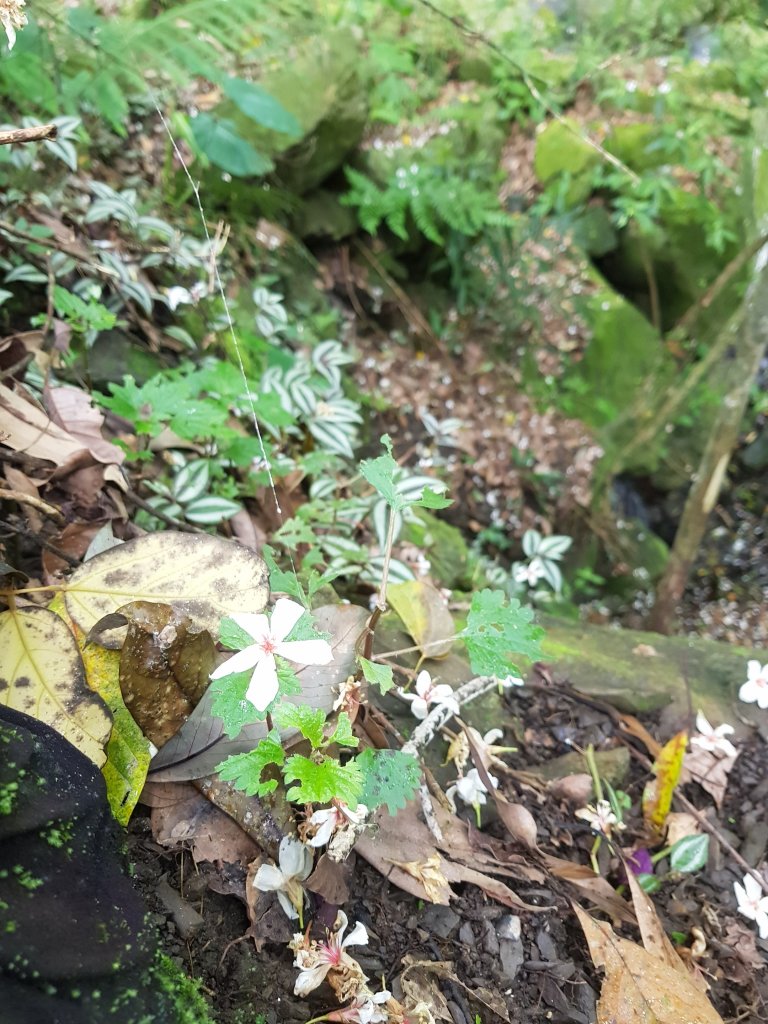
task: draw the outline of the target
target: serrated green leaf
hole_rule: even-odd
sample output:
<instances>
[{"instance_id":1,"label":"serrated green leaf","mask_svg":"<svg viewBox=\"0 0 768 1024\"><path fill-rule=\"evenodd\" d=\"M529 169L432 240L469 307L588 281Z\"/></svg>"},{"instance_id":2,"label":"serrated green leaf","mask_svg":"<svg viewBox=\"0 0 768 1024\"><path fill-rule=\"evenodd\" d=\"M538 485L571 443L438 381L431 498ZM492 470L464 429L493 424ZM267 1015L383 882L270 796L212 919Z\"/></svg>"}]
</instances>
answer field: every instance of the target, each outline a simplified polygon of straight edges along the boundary
<instances>
[{"instance_id":1,"label":"serrated green leaf","mask_svg":"<svg viewBox=\"0 0 768 1024\"><path fill-rule=\"evenodd\" d=\"M262 797L275 790L278 784L277 780L273 779L262 780L262 774L265 768L270 765L282 766L286 760L277 730L273 730L262 739L254 749L246 753L231 756L217 766L215 770L223 780L230 781L249 796L255 795Z\"/></svg>"},{"instance_id":2,"label":"serrated green leaf","mask_svg":"<svg viewBox=\"0 0 768 1024\"><path fill-rule=\"evenodd\" d=\"M230 617L226 617L221 620L219 640L222 645L230 650L240 651L254 643L254 638Z\"/></svg>"},{"instance_id":3,"label":"serrated green leaf","mask_svg":"<svg viewBox=\"0 0 768 1024\"><path fill-rule=\"evenodd\" d=\"M306 607L310 606L305 592L295 572L286 572L278 567L273 550L269 545L264 545L261 552L269 570L270 592L275 593L285 593L295 598Z\"/></svg>"},{"instance_id":4,"label":"serrated green leaf","mask_svg":"<svg viewBox=\"0 0 768 1024\"><path fill-rule=\"evenodd\" d=\"M327 743L329 744L333 743L339 746L350 747L356 747L360 744L358 738L353 735L352 728L352 723L349 715L345 712L340 712L338 718L335 729L328 738Z\"/></svg>"},{"instance_id":5,"label":"serrated green leaf","mask_svg":"<svg viewBox=\"0 0 768 1024\"><path fill-rule=\"evenodd\" d=\"M522 606L517 599L507 600L503 591L486 589L473 594L467 625L460 635L467 647L473 672L482 675L505 677L511 673L519 674L510 657L513 653L535 659L541 658L540 639L545 632L533 623L533 611L530 607Z\"/></svg>"},{"instance_id":6,"label":"serrated green leaf","mask_svg":"<svg viewBox=\"0 0 768 1024\"><path fill-rule=\"evenodd\" d=\"M449 507L453 503L452 499L446 498L445 495L438 492L429 487L424 487L421 497L417 501L413 503L416 506L428 509L441 509Z\"/></svg>"},{"instance_id":7,"label":"serrated green leaf","mask_svg":"<svg viewBox=\"0 0 768 1024\"><path fill-rule=\"evenodd\" d=\"M253 672L248 670L243 672L212 680L209 690L213 698L211 706L212 713L222 719L225 731L230 738L235 738L245 725L264 719L268 710L260 714L253 704L245 697Z\"/></svg>"},{"instance_id":8,"label":"serrated green leaf","mask_svg":"<svg viewBox=\"0 0 768 1024\"><path fill-rule=\"evenodd\" d=\"M325 758L317 763L301 755L294 755L285 763L284 776L287 783L298 783L288 790L287 796L290 801L297 803L313 803L326 804L336 799L345 803L354 809L359 801L363 786L363 773L354 761L342 766L338 761L332 758Z\"/></svg>"},{"instance_id":9,"label":"serrated green leaf","mask_svg":"<svg viewBox=\"0 0 768 1024\"><path fill-rule=\"evenodd\" d=\"M362 670L364 678L370 683L379 687L382 694L384 694L394 687L393 671L391 667L387 665L375 663L361 656L358 660Z\"/></svg>"},{"instance_id":10,"label":"serrated green leaf","mask_svg":"<svg viewBox=\"0 0 768 1024\"><path fill-rule=\"evenodd\" d=\"M274 718L277 725L283 729L296 728L305 739L309 741L313 749L318 749L323 741L323 730L326 718L324 711L304 705L284 702L275 709Z\"/></svg>"},{"instance_id":11,"label":"serrated green leaf","mask_svg":"<svg viewBox=\"0 0 768 1024\"><path fill-rule=\"evenodd\" d=\"M361 771L364 781L362 792L359 798L362 803L371 810L385 804L389 813L394 816L413 797L420 784L421 772L418 760L411 755L393 750L376 750L368 748L355 758L355 763Z\"/></svg>"},{"instance_id":12,"label":"serrated green leaf","mask_svg":"<svg viewBox=\"0 0 768 1024\"><path fill-rule=\"evenodd\" d=\"M374 459L362 460L359 464L359 469L362 475L384 499L393 510L400 511L406 503L402 495L398 493L394 480L394 476L399 467L392 455L392 445L389 436L385 434L380 439L386 449L386 453Z\"/></svg>"}]
</instances>

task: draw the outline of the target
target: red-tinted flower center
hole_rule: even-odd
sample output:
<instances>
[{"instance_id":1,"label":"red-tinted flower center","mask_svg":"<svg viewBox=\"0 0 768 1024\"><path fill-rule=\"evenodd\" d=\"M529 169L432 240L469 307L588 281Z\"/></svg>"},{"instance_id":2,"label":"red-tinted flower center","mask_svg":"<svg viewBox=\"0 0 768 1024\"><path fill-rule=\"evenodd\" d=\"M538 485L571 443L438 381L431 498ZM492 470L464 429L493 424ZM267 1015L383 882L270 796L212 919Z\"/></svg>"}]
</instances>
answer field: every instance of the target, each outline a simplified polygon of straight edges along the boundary
<instances>
[{"instance_id":1,"label":"red-tinted flower center","mask_svg":"<svg viewBox=\"0 0 768 1024\"><path fill-rule=\"evenodd\" d=\"M265 654L270 655L274 654L278 645L276 641L274 641L272 637L269 636L264 638L260 641L260 645Z\"/></svg>"}]
</instances>

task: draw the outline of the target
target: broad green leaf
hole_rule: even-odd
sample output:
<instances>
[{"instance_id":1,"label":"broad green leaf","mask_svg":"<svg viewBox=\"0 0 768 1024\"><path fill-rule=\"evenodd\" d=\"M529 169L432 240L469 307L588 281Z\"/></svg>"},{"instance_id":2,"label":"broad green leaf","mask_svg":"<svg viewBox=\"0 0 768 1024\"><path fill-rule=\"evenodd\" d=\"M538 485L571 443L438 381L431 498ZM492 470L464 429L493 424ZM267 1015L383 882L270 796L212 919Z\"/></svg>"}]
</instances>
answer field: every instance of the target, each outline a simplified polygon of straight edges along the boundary
<instances>
[{"instance_id":1,"label":"broad green leaf","mask_svg":"<svg viewBox=\"0 0 768 1024\"><path fill-rule=\"evenodd\" d=\"M708 860L709 846L709 836L704 834L686 836L682 838L671 847L670 854L670 865L672 870L684 873L690 873L701 869L706 866Z\"/></svg>"},{"instance_id":2,"label":"broad green leaf","mask_svg":"<svg viewBox=\"0 0 768 1024\"><path fill-rule=\"evenodd\" d=\"M33 717L55 729L100 768L105 762L104 748L112 727L112 721L103 701L88 686L79 649L72 633L65 623L54 611L38 607L12 608L0 613L0 657L5 685L0 691L0 700L3 704Z\"/></svg>"},{"instance_id":3,"label":"broad green leaf","mask_svg":"<svg viewBox=\"0 0 768 1024\"><path fill-rule=\"evenodd\" d=\"M430 487L425 487L420 498L411 504L428 509L441 509L446 508L453 504L453 500L445 497L445 495L436 491Z\"/></svg>"},{"instance_id":4,"label":"broad green leaf","mask_svg":"<svg viewBox=\"0 0 768 1024\"><path fill-rule=\"evenodd\" d=\"M388 590L387 599L422 653L431 658L441 658L449 653L455 638L455 630L453 620L443 597L434 586L423 580L411 580L391 585Z\"/></svg>"},{"instance_id":5,"label":"broad green leaf","mask_svg":"<svg viewBox=\"0 0 768 1024\"><path fill-rule=\"evenodd\" d=\"M486 589L473 594L467 625L460 635L467 647L473 672L482 675L505 677L511 673L518 674L510 655L517 654L533 659L541 658L540 641L545 631L533 623L533 609L522 606L517 599L507 600L503 592Z\"/></svg>"},{"instance_id":6,"label":"broad green leaf","mask_svg":"<svg viewBox=\"0 0 768 1024\"><path fill-rule=\"evenodd\" d=\"M59 615L72 631L81 655L88 684L105 702L112 716L113 724L105 750L107 759L101 768L106 784L108 801L114 817L122 826L127 824L140 796L147 774L151 757L150 744L124 703L119 678L120 652L107 649L96 643L88 643L86 636L67 615L62 596L58 594L48 608Z\"/></svg>"},{"instance_id":7,"label":"broad green leaf","mask_svg":"<svg viewBox=\"0 0 768 1024\"><path fill-rule=\"evenodd\" d=\"M221 645L230 650L239 651L251 646L254 642L254 638L230 617L226 617L221 620L220 628L219 641Z\"/></svg>"},{"instance_id":8,"label":"broad green leaf","mask_svg":"<svg viewBox=\"0 0 768 1024\"><path fill-rule=\"evenodd\" d=\"M294 755L285 763L284 776L287 783L296 783L287 792L288 800L297 803L314 803L325 804L337 799L347 804L353 809L357 806L363 787L363 773L354 761L344 765L332 758L325 758L319 764L301 755Z\"/></svg>"},{"instance_id":9,"label":"broad green leaf","mask_svg":"<svg viewBox=\"0 0 768 1024\"><path fill-rule=\"evenodd\" d=\"M309 741L313 749L319 748L323 742L323 731L326 719L324 711L304 705L285 702L275 709L274 718L276 724L283 729L296 728L305 739Z\"/></svg>"},{"instance_id":10,"label":"broad green leaf","mask_svg":"<svg viewBox=\"0 0 768 1024\"><path fill-rule=\"evenodd\" d=\"M654 874L650 873L642 873L636 876L637 881L641 888L647 893L652 893L657 891L661 888L662 882L660 878Z\"/></svg>"},{"instance_id":11,"label":"broad green leaf","mask_svg":"<svg viewBox=\"0 0 768 1024\"><path fill-rule=\"evenodd\" d=\"M349 715L345 712L340 712L338 718L335 729L328 738L327 743L347 747L358 747L359 741L352 731L352 724Z\"/></svg>"},{"instance_id":12,"label":"broad green leaf","mask_svg":"<svg viewBox=\"0 0 768 1024\"><path fill-rule=\"evenodd\" d=\"M272 705L261 714L245 696L253 673L249 670L243 672L222 677L212 681L208 691L212 698L211 712L222 720L226 734L233 739L238 736L245 725L264 720Z\"/></svg>"},{"instance_id":13,"label":"broad green leaf","mask_svg":"<svg viewBox=\"0 0 768 1024\"><path fill-rule=\"evenodd\" d=\"M283 593L295 598L306 607L310 606L303 588L295 572L287 572L279 568L276 562L273 549L268 545L264 545L261 552L269 571L269 585L272 593Z\"/></svg>"},{"instance_id":14,"label":"broad green leaf","mask_svg":"<svg viewBox=\"0 0 768 1024\"><path fill-rule=\"evenodd\" d=\"M296 137L300 136L302 132L301 126L295 117L275 98L260 86L238 78L226 78L223 83L223 89L225 93L247 117L263 127Z\"/></svg>"},{"instance_id":15,"label":"broad green leaf","mask_svg":"<svg viewBox=\"0 0 768 1024\"><path fill-rule=\"evenodd\" d=\"M391 440L388 435L383 435L380 440L386 449L386 453L374 459L360 461L359 466L361 474L374 488L394 511L400 511L405 505L405 499L396 490L394 476L399 467L392 455L392 447Z\"/></svg>"},{"instance_id":16,"label":"broad green leaf","mask_svg":"<svg viewBox=\"0 0 768 1024\"><path fill-rule=\"evenodd\" d=\"M223 780L233 782L236 787L242 790L249 796L263 797L277 788L278 782L274 779L262 780L263 771L269 765L283 766L286 757L280 741L279 733L273 729L267 736L262 739L254 749L249 752L231 756L221 763L215 769Z\"/></svg>"},{"instance_id":17,"label":"broad green leaf","mask_svg":"<svg viewBox=\"0 0 768 1024\"><path fill-rule=\"evenodd\" d=\"M191 120L191 128L195 141L201 150L215 166L237 177L261 176L269 172L273 166L272 162L261 154L245 139L239 134L233 122L227 119L219 119L208 113L201 113Z\"/></svg>"},{"instance_id":18,"label":"broad green leaf","mask_svg":"<svg viewBox=\"0 0 768 1024\"><path fill-rule=\"evenodd\" d=\"M231 541L207 535L170 532L157 532L135 539L97 555L74 572L65 587L64 595L67 613L86 634L104 616L116 611L129 602L143 600L172 604L177 613L189 616L197 629L207 629L215 639L218 635L221 617L237 613L263 611L268 597L267 566L258 554Z\"/></svg>"},{"instance_id":19,"label":"broad green leaf","mask_svg":"<svg viewBox=\"0 0 768 1024\"><path fill-rule=\"evenodd\" d=\"M670 739L661 750L653 766L655 777L646 784L642 799L643 818L657 834L661 831L670 809L673 795L679 782L688 740L687 731L683 730Z\"/></svg>"},{"instance_id":20,"label":"broad green leaf","mask_svg":"<svg viewBox=\"0 0 768 1024\"><path fill-rule=\"evenodd\" d=\"M209 495L194 500L184 507L184 518L190 522L205 525L216 525L231 518L242 510L242 506L237 502L215 495Z\"/></svg>"},{"instance_id":21,"label":"broad green leaf","mask_svg":"<svg viewBox=\"0 0 768 1024\"><path fill-rule=\"evenodd\" d=\"M421 772L418 760L411 755L396 750L375 750L370 748L365 750L355 758L355 762L364 780L362 792L358 799L371 810L386 804L389 814L394 815L413 797L420 784Z\"/></svg>"},{"instance_id":22,"label":"broad green leaf","mask_svg":"<svg viewBox=\"0 0 768 1024\"><path fill-rule=\"evenodd\" d=\"M382 694L384 694L394 687L393 671L391 667L387 665L372 662L362 656L358 659L365 679L370 683L379 687Z\"/></svg>"}]
</instances>

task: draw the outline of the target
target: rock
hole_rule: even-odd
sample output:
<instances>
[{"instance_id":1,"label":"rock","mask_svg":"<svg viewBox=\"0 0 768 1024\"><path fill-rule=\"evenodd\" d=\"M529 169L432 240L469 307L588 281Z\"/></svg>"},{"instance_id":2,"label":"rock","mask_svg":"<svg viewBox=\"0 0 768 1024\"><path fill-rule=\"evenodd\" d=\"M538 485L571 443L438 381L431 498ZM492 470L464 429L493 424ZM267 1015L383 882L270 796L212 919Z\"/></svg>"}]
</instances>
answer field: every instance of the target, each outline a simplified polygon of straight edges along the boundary
<instances>
[{"instance_id":1,"label":"rock","mask_svg":"<svg viewBox=\"0 0 768 1024\"><path fill-rule=\"evenodd\" d=\"M741 854L750 866L756 867L764 860L768 843L768 822L762 821L752 825L747 833L740 851Z\"/></svg>"},{"instance_id":2,"label":"rock","mask_svg":"<svg viewBox=\"0 0 768 1024\"><path fill-rule=\"evenodd\" d=\"M459 941L468 946L476 946L476 938L470 922L465 922L461 927L459 931Z\"/></svg>"},{"instance_id":3,"label":"rock","mask_svg":"<svg viewBox=\"0 0 768 1024\"><path fill-rule=\"evenodd\" d=\"M546 185L565 173L570 174L572 179L565 198L567 206L574 206L586 200L592 190L591 169L601 160L597 150L583 139L583 129L577 123L566 118L562 120L553 120L545 123L538 132L534 160L534 169L541 183Z\"/></svg>"},{"instance_id":4,"label":"rock","mask_svg":"<svg viewBox=\"0 0 768 1024\"><path fill-rule=\"evenodd\" d=\"M464 589L470 585L470 556L468 548L461 531L427 511L420 509L415 511L414 519L404 524L402 536L404 541L412 544L424 550L431 564L430 575L438 585L453 589Z\"/></svg>"},{"instance_id":5,"label":"rock","mask_svg":"<svg viewBox=\"0 0 768 1024\"><path fill-rule=\"evenodd\" d=\"M447 906L430 904L424 910L420 916L420 924L432 933L442 939L448 939L459 926L461 919L457 913Z\"/></svg>"},{"instance_id":6,"label":"rock","mask_svg":"<svg viewBox=\"0 0 768 1024\"><path fill-rule=\"evenodd\" d=\"M506 914L497 921L496 931L499 947L499 957L501 962L502 972L509 981L514 981L523 963L525 958L521 936L521 922L518 916Z\"/></svg>"}]
</instances>

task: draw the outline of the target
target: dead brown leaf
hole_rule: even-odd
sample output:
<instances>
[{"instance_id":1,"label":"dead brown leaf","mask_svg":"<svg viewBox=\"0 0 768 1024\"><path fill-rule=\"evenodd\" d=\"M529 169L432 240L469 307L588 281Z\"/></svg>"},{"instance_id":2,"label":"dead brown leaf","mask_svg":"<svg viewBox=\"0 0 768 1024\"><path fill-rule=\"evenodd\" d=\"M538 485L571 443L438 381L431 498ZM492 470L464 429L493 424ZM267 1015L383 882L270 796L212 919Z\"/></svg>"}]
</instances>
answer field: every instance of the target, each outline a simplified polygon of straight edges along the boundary
<instances>
[{"instance_id":1,"label":"dead brown leaf","mask_svg":"<svg viewBox=\"0 0 768 1024\"><path fill-rule=\"evenodd\" d=\"M189 784L150 784L148 795L142 794L142 802L152 799L151 790L157 787L154 797L157 802L151 812L151 825L154 838L160 845L174 849L184 846L189 849L196 864L202 862L240 864L245 868L260 852L258 844L242 830L238 824L204 797L195 787Z\"/></svg>"},{"instance_id":2,"label":"dead brown leaf","mask_svg":"<svg viewBox=\"0 0 768 1024\"><path fill-rule=\"evenodd\" d=\"M423 972L427 974L433 974L440 978L446 979L464 991L470 1000L478 1003L495 1014L503 1020L509 1021L506 1004L501 994L479 986L468 987L456 975L453 962L449 961L423 961L413 959L411 955L406 955L403 960L405 968L401 977L401 983L415 972Z\"/></svg>"},{"instance_id":3,"label":"dead brown leaf","mask_svg":"<svg viewBox=\"0 0 768 1024\"><path fill-rule=\"evenodd\" d=\"M341 906L349 899L353 874L354 854L342 862L332 860L325 852L319 858L312 873L305 882L305 887L320 896L329 904L336 906Z\"/></svg>"},{"instance_id":4,"label":"dead brown leaf","mask_svg":"<svg viewBox=\"0 0 768 1024\"><path fill-rule=\"evenodd\" d=\"M45 401L52 421L64 430L90 452L96 461L106 464L121 465L125 457L125 452L102 437L101 430L105 416L93 406L90 396L79 388L65 385L51 388L47 386L44 390Z\"/></svg>"},{"instance_id":5,"label":"dead brown leaf","mask_svg":"<svg viewBox=\"0 0 768 1024\"><path fill-rule=\"evenodd\" d=\"M54 464L53 476L64 476L78 466L89 464L93 461L89 451L82 443L52 421L44 410L22 391L14 391L0 383L0 435L3 443L15 451Z\"/></svg>"},{"instance_id":6,"label":"dead brown leaf","mask_svg":"<svg viewBox=\"0 0 768 1024\"><path fill-rule=\"evenodd\" d=\"M590 867L571 861L544 855L544 863L554 876L573 885L582 896L586 896L594 905L612 918L628 923L635 923L635 915L631 906L619 896L605 878L596 875Z\"/></svg>"},{"instance_id":7,"label":"dead brown leaf","mask_svg":"<svg viewBox=\"0 0 768 1024\"><path fill-rule=\"evenodd\" d=\"M391 863L413 877L423 888L429 902L436 904L448 905L452 893L442 868L442 861L440 855L435 852L422 861L413 861L405 862L392 860Z\"/></svg>"},{"instance_id":8,"label":"dead brown leaf","mask_svg":"<svg viewBox=\"0 0 768 1024\"><path fill-rule=\"evenodd\" d=\"M718 809L722 806L728 782L728 776L734 765L737 756L720 756L715 752L706 750L698 746L691 746L684 759L682 780L687 781L693 781L699 784L713 799Z\"/></svg>"},{"instance_id":9,"label":"dead brown leaf","mask_svg":"<svg viewBox=\"0 0 768 1024\"><path fill-rule=\"evenodd\" d=\"M606 975L597 1008L597 1024L723 1024L722 1019L701 990L697 988L681 962L679 970L635 943L617 936L609 924L595 920L577 905L572 905L584 931L592 959L596 966L604 968Z\"/></svg>"}]
</instances>

